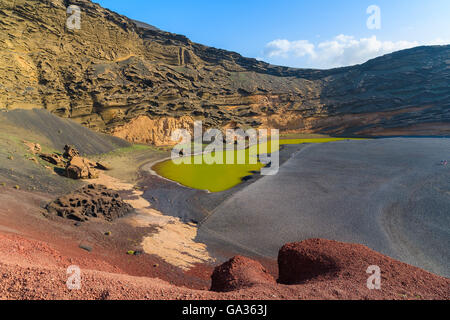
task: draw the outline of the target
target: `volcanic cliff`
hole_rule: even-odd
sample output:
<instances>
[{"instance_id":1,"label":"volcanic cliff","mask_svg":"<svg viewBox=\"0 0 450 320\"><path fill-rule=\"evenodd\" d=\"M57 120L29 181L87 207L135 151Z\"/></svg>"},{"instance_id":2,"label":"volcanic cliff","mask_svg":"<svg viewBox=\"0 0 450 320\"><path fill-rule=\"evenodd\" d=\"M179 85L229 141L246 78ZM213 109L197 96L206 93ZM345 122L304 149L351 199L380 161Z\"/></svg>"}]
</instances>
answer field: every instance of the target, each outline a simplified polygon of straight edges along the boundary
<instances>
[{"instance_id":1,"label":"volcanic cliff","mask_svg":"<svg viewBox=\"0 0 450 320\"><path fill-rule=\"evenodd\" d=\"M298 69L275 66L231 52L194 43L184 36L165 32L146 24L137 22L103 8L87 0L0 0L0 108L44 108L62 117L69 117L86 126L136 142L167 144L171 133L177 127L191 128L193 119L202 119L207 127L267 127L278 128L285 132L313 132L337 135L450 135L450 45L413 48L377 58L356 66L326 70ZM72 4L81 8L81 28L72 30L66 28L67 8Z\"/></svg>"}]
</instances>

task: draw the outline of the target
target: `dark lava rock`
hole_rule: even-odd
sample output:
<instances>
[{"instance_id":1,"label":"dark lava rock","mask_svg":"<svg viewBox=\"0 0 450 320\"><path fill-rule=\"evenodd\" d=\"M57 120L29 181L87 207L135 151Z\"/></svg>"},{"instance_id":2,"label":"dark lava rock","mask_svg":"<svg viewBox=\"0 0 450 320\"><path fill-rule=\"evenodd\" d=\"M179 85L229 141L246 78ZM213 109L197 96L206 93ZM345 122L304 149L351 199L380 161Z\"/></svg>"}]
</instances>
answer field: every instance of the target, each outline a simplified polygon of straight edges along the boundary
<instances>
[{"instance_id":1,"label":"dark lava rock","mask_svg":"<svg viewBox=\"0 0 450 320\"><path fill-rule=\"evenodd\" d=\"M215 268L211 278L212 280L211 290L218 292L225 292L237 290L254 286L255 285L264 283L275 284L275 280L260 263L251 259L241 256L236 256L223 264Z\"/></svg>"},{"instance_id":2,"label":"dark lava rock","mask_svg":"<svg viewBox=\"0 0 450 320\"><path fill-rule=\"evenodd\" d=\"M46 206L46 210L51 214L56 215L61 217L78 221L86 221L92 218L98 218L111 221L124 216L134 211L133 207L122 200L118 193L103 186L91 184L70 194L60 197Z\"/></svg>"}]
</instances>

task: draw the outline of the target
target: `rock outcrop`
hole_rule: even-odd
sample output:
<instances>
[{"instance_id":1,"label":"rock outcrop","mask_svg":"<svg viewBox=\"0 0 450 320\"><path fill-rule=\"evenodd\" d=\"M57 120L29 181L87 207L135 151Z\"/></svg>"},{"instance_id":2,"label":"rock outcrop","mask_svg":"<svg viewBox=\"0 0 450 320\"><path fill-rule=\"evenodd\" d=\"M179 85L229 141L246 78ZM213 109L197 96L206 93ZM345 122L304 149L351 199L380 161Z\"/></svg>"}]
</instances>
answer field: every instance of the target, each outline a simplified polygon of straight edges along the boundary
<instances>
[{"instance_id":1,"label":"rock outcrop","mask_svg":"<svg viewBox=\"0 0 450 320\"><path fill-rule=\"evenodd\" d=\"M342 135L436 134L450 136L450 70L450 46L419 47L390 54L357 66L327 70L298 69L275 66L230 52L194 43L182 35L172 34L132 20L105 9L87 0L20 0L16 1L0 0L0 108L44 108L62 117L69 117L88 127L120 136L135 142L150 142L164 145L176 126L189 127L183 116L203 120L206 127L265 127L278 128L286 132L314 132ZM71 30L66 28L67 6L73 4L81 8L81 30ZM148 130L141 125L149 122Z\"/></svg>"},{"instance_id":2,"label":"rock outcrop","mask_svg":"<svg viewBox=\"0 0 450 320\"><path fill-rule=\"evenodd\" d=\"M55 166L64 167L64 175L69 178L77 180L82 179L93 179L98 178L98 174L97 169L103 171L110 170L109 166L103 163L90 161L89 159L81 157L78 150L74 147L69 145L65 145L63 156L55 153L51 154L41 153L35 150L41 149L38 144L30 143L25 143L33 154L38 154L41 159Z\"/></svg>"},{"instance_id":3,"label":"rock outcrop","mask_svg":"<svg viewBox=\"0 0 450 320\"><path fill-rule=\"evenodd\" d=\"M275 285L275 280L259 262L242 256L236 256L223 264L215 268L211 278L212 282L211 287L211 291L224 292L237 290L251 287L257 284L270 284Z\"/></svg>"},{"instance_id":4,"label":"rock outcrop","mask_svg":"<svg viewBox=\"0 0 450 320\"><path fill-rule=\"evenodd\" d=\"M69 219L79 221L86 221L92 218L98 218L111 221L124 216L134 211L132 206L122 200L120 196L117 192L110 190L103 186L91 184L71 194L60 197L46 206L47 213Z\"/></svg>"}]
</instances>

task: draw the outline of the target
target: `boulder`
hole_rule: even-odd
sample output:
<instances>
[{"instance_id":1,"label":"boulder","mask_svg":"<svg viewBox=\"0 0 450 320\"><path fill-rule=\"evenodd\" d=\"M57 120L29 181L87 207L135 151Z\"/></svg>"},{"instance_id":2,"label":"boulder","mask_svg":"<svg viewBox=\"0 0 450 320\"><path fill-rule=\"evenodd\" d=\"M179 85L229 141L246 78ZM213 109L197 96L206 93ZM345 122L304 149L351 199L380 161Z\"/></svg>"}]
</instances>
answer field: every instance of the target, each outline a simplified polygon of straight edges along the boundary
<instances>
[{"instance_id":1,"label":"boulder","mask_svg":"<svg viewBox=\"0 0 450 320\"><path fill-rule=\"evenodd\" d=\"M236 256L223 264L215 268L211 278L212 280L211 290L219 292L227 292L251 287L257 284L274 284L276 283L274 279L260 263L254 260L241 256Z\"/></svg>"},{"instance_id":2,"label":"boulder","mask_svg":"<svg viewBox=\"0 0 450 320\"><path fill-rule=\"evenodd\" d=\"M95 166L92 162L84 158L78 156L74 156L68 163L65 169L66 173L66 176L72 179L94 179L98 177L98 173L94 168Z\"/></svg>"}]
</instances>

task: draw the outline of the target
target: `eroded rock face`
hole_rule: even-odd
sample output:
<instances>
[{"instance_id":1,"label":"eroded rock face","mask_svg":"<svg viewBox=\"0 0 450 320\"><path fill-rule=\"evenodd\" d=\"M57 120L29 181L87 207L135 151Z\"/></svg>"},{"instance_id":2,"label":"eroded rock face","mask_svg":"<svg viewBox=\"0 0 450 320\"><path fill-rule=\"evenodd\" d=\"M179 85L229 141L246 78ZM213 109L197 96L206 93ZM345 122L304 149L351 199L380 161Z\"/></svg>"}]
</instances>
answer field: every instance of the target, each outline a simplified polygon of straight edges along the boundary
<instances>
[{"instance_id":1,"label":"eroded rock face","mask_svg":"<svg viewBox=\"0 0 450 320\"><path fill-rule=\"evenodd\" d=\"M257 284L275 284L275 280L260 263L251 259L241 256L236 256L223 264L215 268L211 278L212 280L211 291L223 292L232 291L251 287Z\"/></svg>"},{"instance_id":2,"label":"eroded rock face","mask_svg":"<svg viewBox=\"0 0 450 320\"><path fill-rule=\"evenodd\" d=\"M131 120L130 122L112 129L111 134L118 137L134 143L140 143L153 144L157 146L170 145L176 144L180 141L172 140L172 134L178 129L184 129L193 134L194 118L187 116L183 116L179 118L168 117L153 119L147 116L139 116L136 118Z\"/></svg>"},{"instance_id":3,"label":"eroded rock face","mask_svg":"<svg viewBox=\"0 0 450 320\"><path fill-rule=\"evenodd\" d=\"M298 69L274 66L230 52L193 43L184 36L168 33L136 22L107 10L87 0L26 0L16 1L0 0L0 108L45 108L62 117L69 117L88 127L122 136L134 142L164 143L175 125L186 126L182 118L187 116L203 120L206 127L265 127L278 128L286 132L316 132L340 135L356 134L375 135L409 133L450 135L449 81L450 77L450 46L420 47L380 57L358 66L328 70ZM68 3L81 7L81 30L67 30L66 25ZM136 129L129 125L136 118L137 123L153 121L148 130Z\"/></svg>"},{"instance_id":4,"label":"eroded rock face","mask_svg":"<svg viewBox=\"0 0 450 320\"><path fill-rule=\"evenodd\" d=\"M71 194L60 197L46 206L46 210L51 214L59 216L68 219L79 221L86 221L92 218L98 218L111 221L124 216L134 211L132 206L123 201L118 193L103 186L91 184Z\"/></svg>"}]
</instances>

